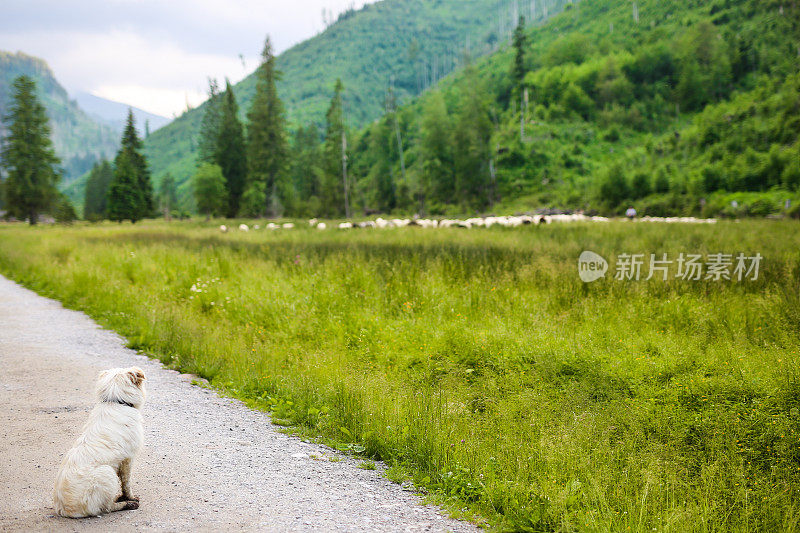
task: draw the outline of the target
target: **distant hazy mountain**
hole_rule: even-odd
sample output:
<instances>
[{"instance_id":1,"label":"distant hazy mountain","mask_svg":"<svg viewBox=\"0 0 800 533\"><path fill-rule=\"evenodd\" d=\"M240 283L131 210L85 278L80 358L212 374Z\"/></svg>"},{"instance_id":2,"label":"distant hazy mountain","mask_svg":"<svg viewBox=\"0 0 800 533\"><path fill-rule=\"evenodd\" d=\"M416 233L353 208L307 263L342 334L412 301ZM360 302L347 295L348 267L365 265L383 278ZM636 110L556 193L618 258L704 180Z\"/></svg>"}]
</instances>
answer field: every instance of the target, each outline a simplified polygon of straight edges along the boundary
<instances>
[{"instance_id":1,"label":"distant hazy mountain","mask_svg":"<svg viewBox=\"0 0 800 533\"><path fill-rule=\"evenodd\" d=\"M129 107L133 111L137 128L143 136L145 132L145 124L149 123L149 131L152 132L169 123L171 119L158 115L115 101L106 99L84 92L77 92L74 97L79 106L97 121L108 125L121 133L124 127Z\"/></svg>"},{"instance_id":2,"label":"distant hazy mountain","mask_svg":"<svg viewBox=\"0 0 800 533\"><path fill-rule=\"evenodd\" d=\"M37 83L38 96L45 107L50 120L53 144L57 155L61 158L64 175L62 187L67 185L88 171L97 160L103 157L112 159L118 147L120 137L117 131L105 124L101 124L80 108L77 102L70 99L66 91L55 78L52 71L44 60L20 52L14 53L0 51L0 116L7 116L9 103L12 96L14 79L21 75L27 75ZM0 136L5 136L4 125L0 122Z\"/></svg>"}]
</instances>

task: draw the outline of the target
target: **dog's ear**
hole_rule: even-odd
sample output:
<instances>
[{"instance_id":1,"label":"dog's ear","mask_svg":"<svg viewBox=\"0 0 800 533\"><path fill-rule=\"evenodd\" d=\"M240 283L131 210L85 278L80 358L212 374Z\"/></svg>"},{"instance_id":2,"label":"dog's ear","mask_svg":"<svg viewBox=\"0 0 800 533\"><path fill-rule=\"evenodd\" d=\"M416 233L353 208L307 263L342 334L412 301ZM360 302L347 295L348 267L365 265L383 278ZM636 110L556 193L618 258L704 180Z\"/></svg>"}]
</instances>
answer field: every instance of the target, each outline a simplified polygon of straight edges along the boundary
<instances>
[{"instance_id":1,"label":"dog's ear","mask_svg":"<svg viewBox=\"0 0 800 533\"><path fill-rule=\"evenodd\" d=\"M132 383L138 387L145 380L145 376L142 370L136 367L132 367L128 372Z\"/></svg>"}]
</instances>

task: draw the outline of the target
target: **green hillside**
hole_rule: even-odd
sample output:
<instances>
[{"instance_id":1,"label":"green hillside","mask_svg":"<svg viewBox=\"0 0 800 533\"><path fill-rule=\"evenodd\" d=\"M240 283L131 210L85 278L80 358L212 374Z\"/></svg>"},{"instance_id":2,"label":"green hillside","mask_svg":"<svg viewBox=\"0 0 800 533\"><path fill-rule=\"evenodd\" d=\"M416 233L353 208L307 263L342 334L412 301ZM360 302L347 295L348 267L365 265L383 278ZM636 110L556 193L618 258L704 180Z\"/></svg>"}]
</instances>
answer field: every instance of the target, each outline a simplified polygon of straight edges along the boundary
<instances>
[{"instance_id":1,"label":"green hillside","mask_svg":"<svg viewBox=\"0 0 800 533\"><path fill-rule=\"evenodd\" d=\"M351 157L358 181L356 204L368 210L387 204L380 191L394 189L396 209L407 212L428 210L436 213L495 210L502 211L550 207L620 212L632 204L645 214L769 214L783 211L787 199L797 203L800 178L800 79L797 74L800 37L800 7L775 0L729 0L674 2L655 0L587 0L568 6L564 13L527 32L527 73L523 84L530 101L522 114L522 90L514 90L510 74L515 51L510 46L443 80L439 87L399 111L399 122L404 140L406 176L403 180L398 154L389 135L394 117L388 116L365 129ZM437 119L455 136L465 109L477 101L491 122L491 134L480 176L467 175L454 167L452 138L448 153L434 159L422 137L436 100L445 101ZM451 181L477 181L479 193L466 198L446 189L438 193L426 169L433 163L451 166ZM395 184L392 189L380 184L388 172Z\"/></svg>"},{"instance_id":2,"label":"green hillside","mask_svg":"<svg viewBox=\"0 0 800 533\"><path fill-rule=\"evenodd\" d=\"M418 94L461 65L466 47L474 58L496 50L512 31L516 13L514 0L385 0L354 11L348 11L323 32L281 54L276 63L283 75L278 87L280 96L285 103L289 122L295 125L304 125L311 122L321 124L332 94L335 80L341 77L346 88L345 101L348 126L359 127L377 118L382 112L386 89L393 79L395 92L402 99ZM202 106L184 114L169 125L153 133L146 141L146 151L155 180L159 180L164 173L171 172L186 193L186 180L194 170L196 134L204 110ZM249 107L255 89L255 77L251 75L233 88L243 115ZM548 0L548 15L558 12L568 0ZM540 6L534 16L541 19L545 14Z\"/></svg>"},{"instance_id":3,"label":"green hillside","mask_svg":"<svg viewBox=\"0 0 800 533\"><path fill-rule=\"evenodd\" d=\"M775 0L699 0L688 2L601 0L534 2L517 13L510 2L468 1L402 2L387 0L344 16L326 31L278 57L283 78L278 87L293 125L318 124L329 102L332 80L341 75L347 88L345 107L351 138L349 154L355 212L449 213L519 211L541 208L578 209L618 214L631 204L644 214L761 215L779 213L798 203L800 116L796 75L800 42L798 6ZM167 170L177 177L182 198L188 199L196 133L203 108L185 114L147 139L147 152L156 181ZM511 74L515 51L510 44L511 18L518 13L528 18L524 83L515 87ZM294 215L317 215L314 206L329 204L326 198L303 198L299 192ZM395 96L407 103L394 114L383 115L387 87L393 75ZM234 88L245 113L255 87L252 75ZM435 155L427 132L438 121L446 141ZM294 181L316 172L312 163L290 168ZM396 141L398 129L404 149L402 164ZM477 123L482 134L468 139ZM308 153L299 145L295 154Z\"/></svg>"},{"instance_id":4,"label":"green hillside","mask_svg":"<svg viewBox=\"0 0 800 533\"><path fill-rule=\"evenodd\" d=\"M99 124L91 118L69 97L66 91L55 78L52 71L44 60L20 52L14 53L0 51L0 116L6 116L8 103L11 98L12 83L19 75L27 75L36 82L39 96L48 113L52 130L52 138L56 153L61 158L64 175L62 185L66 186L87 172L100 157L112 158L118 146L118 135L110 127ZM0 125L0 137L4 134Z\"/></svg>"}]
</instances>

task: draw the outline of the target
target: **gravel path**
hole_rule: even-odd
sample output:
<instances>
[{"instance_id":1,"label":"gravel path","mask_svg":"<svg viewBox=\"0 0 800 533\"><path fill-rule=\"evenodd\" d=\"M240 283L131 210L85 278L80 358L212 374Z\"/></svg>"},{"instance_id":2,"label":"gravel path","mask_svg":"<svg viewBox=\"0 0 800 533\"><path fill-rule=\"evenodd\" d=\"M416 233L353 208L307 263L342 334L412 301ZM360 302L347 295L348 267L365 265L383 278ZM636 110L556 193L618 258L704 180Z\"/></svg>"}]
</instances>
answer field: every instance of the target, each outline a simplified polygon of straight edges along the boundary
<instances>
[{"instance_id":1,"label":"gravel path","mask_svg":"<svg viewBox=\"0 0 800 533\"><path fill-rule=\"evenodd\" d=\"M281 434L265 414L248 409L238 401L219 397L215 392L191 385L188 378L124 347L124 338L101 328L83 313L67 310L57 302L39 296L0 276L0 531L62 530L67 531L229 530L290 531L476 531L473 525L443 517L436 507L422 505L418 497L380 476L381 464L375 472L356 468L359 460L342 456L327 448ZM94 379L103 368L138 365L146 372L149 397L143 409L146 443L132 472L133 493L141 497L141 509L81 520L58 518L53 513L51 492L58 465L80 431L90 409Z\"/></svg>"}]
</instances>

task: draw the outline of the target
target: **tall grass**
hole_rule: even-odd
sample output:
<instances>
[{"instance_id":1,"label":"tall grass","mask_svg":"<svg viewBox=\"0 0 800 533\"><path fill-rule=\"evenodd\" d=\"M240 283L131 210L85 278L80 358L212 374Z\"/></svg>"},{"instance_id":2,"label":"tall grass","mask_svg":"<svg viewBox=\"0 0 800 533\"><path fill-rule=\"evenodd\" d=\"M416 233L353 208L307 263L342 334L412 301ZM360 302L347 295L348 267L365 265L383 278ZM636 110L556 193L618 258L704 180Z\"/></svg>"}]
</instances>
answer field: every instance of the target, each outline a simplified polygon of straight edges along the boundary
<instances>
[{"instance_id":1,"label":"tall grass","mask_svg":"<svg viewBox=\"0 0 800 533\"><path fill-rule=\"evenodd\" d=\"M443 500L475 510L499 528L519 530L747 531L797 529L800 468L800 371L797 360L800 325L800 228L792 222L747 221L706 226L673 226L621 223L478 230L295 231L222 234L201 224L157 224L56 228L0 227L0 272L88 314L171 366L200 375L254 405L270 408L277 423L298 425L394 465ZM584 285L577 276L577 256L587 248L611 259L619 253L762 253L764 260L758 281L600 281Z\"/></svg>"}]
</instances>

